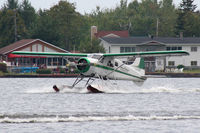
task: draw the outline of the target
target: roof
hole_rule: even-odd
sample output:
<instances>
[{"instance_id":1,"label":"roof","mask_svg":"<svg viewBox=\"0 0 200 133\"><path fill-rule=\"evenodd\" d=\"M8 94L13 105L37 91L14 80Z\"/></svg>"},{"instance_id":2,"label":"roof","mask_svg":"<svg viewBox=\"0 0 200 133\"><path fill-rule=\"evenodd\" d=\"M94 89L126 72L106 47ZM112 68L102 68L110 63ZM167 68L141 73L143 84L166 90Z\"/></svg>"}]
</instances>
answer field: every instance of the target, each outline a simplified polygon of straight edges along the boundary
<instances>
[{"instance_id":1,"label":"roof","mask_svg":"<svg viewBox=\"0 0 200 133\"><path fill-rule=\"evenodd\" d=\"M19 41L18 41L2 48L0 50L0 54L6 54L13 51L25 46L32 43L36 41L40 41L49 45L50 45L55 48L62 50L64 52L68 52L66 51L65 50L51 44L43 41L39 39L24 39Z\"/></svg>"},{"instance_id":2,"label":"roof","mask_svg":"<svg viewBox=\"0 0 200 133\"><path fill-rule=\"evenodd\" d=\"M110 34L112 34L116 35L120 37L129 37L129 33L126 29L125 31L99 31L95 34L97 38L98 37L99 38L100 37L104 37Z\"/></svg>"},{"instance_id":3,"label":"roof","mask_svg":"<svg viewBox=\"0 0 200 133\"><path fill-rule=\"evenodd\" d=\"M141 44L149 42L158 42L166 44L194 44L199 43L200 45L200 38L198 37L188 37L184 38L180 39L182 38L168 37L157 37L152 39L148 37L132 37L120 38L108 37L105 37L101 38L101 39L111 44Z\"/></svg>"}]
</instances>

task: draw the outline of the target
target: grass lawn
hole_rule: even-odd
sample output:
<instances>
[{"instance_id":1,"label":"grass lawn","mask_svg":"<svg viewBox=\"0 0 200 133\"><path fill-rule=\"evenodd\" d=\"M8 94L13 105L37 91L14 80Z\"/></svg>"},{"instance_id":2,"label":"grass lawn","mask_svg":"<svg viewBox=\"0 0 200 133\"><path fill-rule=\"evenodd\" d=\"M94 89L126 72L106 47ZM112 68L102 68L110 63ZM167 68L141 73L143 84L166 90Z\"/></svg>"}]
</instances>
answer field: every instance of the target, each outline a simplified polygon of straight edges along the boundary
<instances>
[{"instance_id":1,"label":"grass lawn","mask_svg":"<svg viewBox=\"0 0 200 133\"><path fill-rule=\"evenodd\" d=\"M193 70L185 70L182 72L187 73L200 73L200 69L197 69Z\"/></svg>"}]
</instances>

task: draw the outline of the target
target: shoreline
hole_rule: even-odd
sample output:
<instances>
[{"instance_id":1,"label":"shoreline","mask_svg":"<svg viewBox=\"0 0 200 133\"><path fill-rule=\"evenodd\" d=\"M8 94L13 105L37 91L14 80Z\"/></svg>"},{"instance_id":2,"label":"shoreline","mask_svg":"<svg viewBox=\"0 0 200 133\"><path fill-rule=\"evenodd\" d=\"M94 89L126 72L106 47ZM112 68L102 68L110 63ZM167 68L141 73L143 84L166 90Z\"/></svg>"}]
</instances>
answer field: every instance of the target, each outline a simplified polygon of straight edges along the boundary
<instances>
[{"instance_id":1,"label":"shoreline","mask_svg":"<svg viewBox=\"0 0 200 133\"><path fill-rule=\"evenodd\" d=\"M0 76L0 78L71 78L79 76L77 75L79 74L39 74L31 75L23 74L25 75L22 74L18 75L12 74L10 75L6 75Z\"/></svg>"},{"instance_id":2,"label":"shoreline","mask_svg":"<svg viewBox=\"0 0 200 133\"><path fill-rule=\"evenodd\" d=\"M25 74L19 74L21 75L15 74L17 75L13 74L9 74L11 75L6 75L0 76L0 78L75 78L79 75L77 74L29 74L31 75ZM146 76L150 78L200 78L200 73L155 73L151 72L153 73L146 73Z\"/></svg>"},{"instance_id":3,"label":"shoreline","mask_svg":"<svg viewBox=\"0 0 200 133\"><path fill-rule=\"evenodd\" d=\"M155 73L151 72L153 73L148 72L150 73L146 73L146 75L161 76L159 77L166 76L166 78L200 78L200 73L162 73L164 72L160 73L155 72L157 73Z\"/></svg>"}]
</instances>

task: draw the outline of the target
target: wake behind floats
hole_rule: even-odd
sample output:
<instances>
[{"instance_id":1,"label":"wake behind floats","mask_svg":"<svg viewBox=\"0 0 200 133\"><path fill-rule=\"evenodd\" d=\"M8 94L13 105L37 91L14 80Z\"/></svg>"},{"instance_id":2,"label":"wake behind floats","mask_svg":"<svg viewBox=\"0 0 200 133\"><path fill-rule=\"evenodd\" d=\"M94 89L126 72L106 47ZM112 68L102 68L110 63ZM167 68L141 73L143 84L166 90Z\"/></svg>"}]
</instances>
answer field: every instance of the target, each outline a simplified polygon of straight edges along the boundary
<instances>
[{"instance_id":1,"label":"wake behind floats","mask_svg":"<svg viewBox=\"0 0 200 133\"><path fill-rule=\"evenodd\" d=\"M132 81L137 84L142 84L147 78L145 75L144 65L144 61L143 57L150 57L171 56L178 56L189 55L189 53L185 51L182 50L178 51L154 51L142 52L120 53L110 53L106 54L102 53L89 54L79 53L67 53L45 52L34 52L16 51L12 54L23 55L52 56L73 57L80 57L77 64L75 64L76 68L78 69L80 73L77 77L73 84L70 88L73 88L79 83L86 77L89 77L87 81L86 80L86 84L88 91L95 93L101 93L102 91L97 88L94 88L91 84L91 80L92 82L97 78L104 80L102 79L127 80ZM123 63L121 60L120 60L116 58L123 57L131 57L129 56L133 56L136 58L133 64L129 65ZM61 90L55 85L54 84L53 88L57 93Z\"/></svg>"}]
</instances>

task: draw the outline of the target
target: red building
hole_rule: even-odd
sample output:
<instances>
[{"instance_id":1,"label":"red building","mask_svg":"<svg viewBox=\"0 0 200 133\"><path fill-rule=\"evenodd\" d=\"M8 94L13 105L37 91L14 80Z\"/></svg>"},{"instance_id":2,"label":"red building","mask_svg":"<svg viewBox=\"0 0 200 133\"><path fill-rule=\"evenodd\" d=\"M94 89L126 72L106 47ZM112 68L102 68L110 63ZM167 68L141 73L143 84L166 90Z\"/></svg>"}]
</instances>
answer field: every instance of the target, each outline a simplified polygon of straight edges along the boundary
<instances>
[{"instance_id":1,"label":"red building","mask_svg":"<svg viewBox=\"0 0 200 133\"><path fill-rule=\"evenodd\" d=\"M44 52L67 52L65 53L69 52L52 44L46 42L39 39L25 39L16 42L0 49L0 59L1 63L2 61L6 62L8 67L32 67L32 66L36 67L55 68L59 66L65 66L66 62L66 59L62 58L63 57L47 56L29 56L15 55L11 53L14 51L25 51Z\"/></svg>"},{"instance_id":2,"label":"red building","mask_svg":"<svg viewBox=\"0 0 200 133\"><path fill-rule=\"evenodd\" d=\"M98 31L97 27L96 26L92 26L91 29L91 38L95 38L110 37L123 37L124 38L129 37L129 33L128 30L118 31Z\"/></svg>"}]
</instances>

